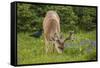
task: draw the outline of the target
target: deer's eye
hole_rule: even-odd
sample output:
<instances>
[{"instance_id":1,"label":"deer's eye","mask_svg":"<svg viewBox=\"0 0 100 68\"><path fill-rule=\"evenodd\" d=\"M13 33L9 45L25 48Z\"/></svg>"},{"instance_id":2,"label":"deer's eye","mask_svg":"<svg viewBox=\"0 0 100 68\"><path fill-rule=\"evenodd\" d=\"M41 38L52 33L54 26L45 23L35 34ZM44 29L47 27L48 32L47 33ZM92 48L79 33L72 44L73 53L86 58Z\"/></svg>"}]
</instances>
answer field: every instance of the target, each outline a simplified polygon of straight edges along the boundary
<instances>
[{"instance_id":1,"label":"deer's eye","mask_svg":"<svg viewBox=\"0 0 100 68\"><path fill-rule=\"evenodd\" d=\"M58 41L57 39L56 42L60 43L59 39Z\"/></svg>"}]
</instances>

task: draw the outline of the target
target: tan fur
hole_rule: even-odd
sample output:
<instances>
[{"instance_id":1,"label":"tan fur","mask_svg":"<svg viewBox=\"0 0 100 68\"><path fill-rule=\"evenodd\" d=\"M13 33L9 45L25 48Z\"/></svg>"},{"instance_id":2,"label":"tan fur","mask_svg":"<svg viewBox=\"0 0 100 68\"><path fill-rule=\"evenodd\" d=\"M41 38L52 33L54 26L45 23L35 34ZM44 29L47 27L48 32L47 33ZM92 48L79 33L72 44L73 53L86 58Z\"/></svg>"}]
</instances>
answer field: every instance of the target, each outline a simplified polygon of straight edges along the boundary
<instances>
[{"instance_id":1,"label":"tan fur","mask_svg":"<svg viewBox=\"0 0 100 68\"><path fill-rule=\"evenodd\" d=\"M46 52L48 52L48 48L52 47L50 46L53 45L50 41L50 40L54 35L55 33L59 34L60 32L60 19L58 15L55 11L48 11L44 19L43 24L44 35L45 41Z\"/></svg>"}]
</instances>

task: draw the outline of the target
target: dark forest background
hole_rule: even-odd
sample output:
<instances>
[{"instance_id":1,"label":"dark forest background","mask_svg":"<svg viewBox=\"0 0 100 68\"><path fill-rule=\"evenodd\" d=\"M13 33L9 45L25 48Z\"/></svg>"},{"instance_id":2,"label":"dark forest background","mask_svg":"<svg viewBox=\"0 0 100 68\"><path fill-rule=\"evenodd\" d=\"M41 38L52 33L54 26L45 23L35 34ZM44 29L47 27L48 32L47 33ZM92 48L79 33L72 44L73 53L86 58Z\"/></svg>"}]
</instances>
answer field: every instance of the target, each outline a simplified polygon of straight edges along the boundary
<instances>
[{"instance_id":1,"label":"dark forest background","mask_svg":"<svg viewBox=\"0 0 100 68\"><path fill-rule=\"evenodd\" d=\"M78 31L91 31L96 29L96 8L94 7L86 7L70 6L66 6L52 5L36 4L30 4L18 3L17 6L17 30L19 32L33 32L37 30L42 29L42 26L43 20L45 16L47 11L52 10L56 11L60 17L61 21L60 20L61 26L61 31L64 32L71 30L73 30L77 32Z\"/></svg>"}]
</instances>

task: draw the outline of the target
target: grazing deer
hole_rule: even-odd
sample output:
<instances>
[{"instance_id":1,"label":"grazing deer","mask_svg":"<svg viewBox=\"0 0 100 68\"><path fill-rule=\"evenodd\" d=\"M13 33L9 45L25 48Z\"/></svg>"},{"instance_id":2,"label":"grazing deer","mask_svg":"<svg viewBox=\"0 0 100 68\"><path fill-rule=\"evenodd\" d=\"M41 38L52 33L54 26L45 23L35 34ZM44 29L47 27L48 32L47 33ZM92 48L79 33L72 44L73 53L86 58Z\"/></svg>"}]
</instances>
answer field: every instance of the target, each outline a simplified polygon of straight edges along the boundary
<instances>
[{"instance_id":1,"label":"grazing deer","mask_svg":"<svg viewBox=\"0 0 100 68\"><path fill-rule=\"evenodd\" d=\"M54 11L48 11L44 19L43 24L44 37L45 41L46 53L49 51L53 51L54 51L55 48L58 53L62 53L64 49L64 44L66 40L70 40L73 33L74 32L70 32L70 33L69 37L68 37L64 39L60 34L60 18L56 12ZM50 47L53 47L51 50ZM53 49L53 50L52 50L52 49Z\"/></svg>"}]
</instances>

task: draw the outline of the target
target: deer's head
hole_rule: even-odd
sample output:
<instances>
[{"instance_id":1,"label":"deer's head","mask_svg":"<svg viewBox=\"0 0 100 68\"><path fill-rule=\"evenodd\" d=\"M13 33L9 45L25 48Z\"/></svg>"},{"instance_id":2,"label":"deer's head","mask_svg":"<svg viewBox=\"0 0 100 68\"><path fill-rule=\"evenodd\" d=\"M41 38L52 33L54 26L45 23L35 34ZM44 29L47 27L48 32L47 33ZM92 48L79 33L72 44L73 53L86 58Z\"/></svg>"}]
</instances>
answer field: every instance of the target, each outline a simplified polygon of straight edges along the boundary
<instances>
[{"instance_id":1,"label":"deer's head","mask_svg":"<svg viewBox=\"0 0 100 68\"><path fill-rule=\"evenodd\" d=\"M65 39L62 35L55 33L53 38L52 36L52 41L55 46L56 49L58 53L62 53L64 49L64 45L67 40L72 40L73 42L73 36L74 32L72 30L70 33L69 31L69 36L66 38Z\"/></svg>"}]
</instances>

